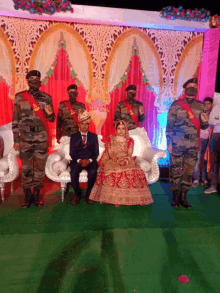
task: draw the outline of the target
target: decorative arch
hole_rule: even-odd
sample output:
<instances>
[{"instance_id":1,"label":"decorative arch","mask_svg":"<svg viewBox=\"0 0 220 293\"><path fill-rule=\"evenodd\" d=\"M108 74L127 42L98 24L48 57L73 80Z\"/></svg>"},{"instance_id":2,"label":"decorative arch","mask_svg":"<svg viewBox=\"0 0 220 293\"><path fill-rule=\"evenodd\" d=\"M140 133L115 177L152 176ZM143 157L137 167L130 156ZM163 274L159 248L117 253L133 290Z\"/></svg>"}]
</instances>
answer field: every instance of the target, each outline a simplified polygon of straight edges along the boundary
<instances>
[{"instance_id":1,"label":"decorative arch","mask_svg":"<svg viewBox=\"0 0 220 293\"><path fill-rule=\"evenodd\" d=\"M201 55L199 56L194 56L199 60L196 60L195 64L191 64L193 69L192 72L189 73L192 75L188 75L184 76L182 71L183 67L183 66L189 58L193 51L195 49L201 45L201 50L200 54L202 54L202 47L204 39L203 35L199 35L191 40L185 47L183 50L181 57L175 71L174 76L174 90L173 95L175 98L178 94L179 96L179 90L180 86L182 89L182 84L188 79L192 77L195 73L198 67L201 60L200 59ZM183 79L180 85L180 76L182 76ZM189 59L189 63L191 63L190 61Z\"/></svg>"},{"instance_id":2,"label":"decorative arch","mask_svg":"<svg viewBox=\"0 0 220 293\"><path fill-rule=\"evenodd\" d=\"M74 28L64 23L58 23L53 25L45 31L43 32L38 41L35 45L34 48L33 52L29 61L29 69L32 70L34 69L35 63L40 49L45 40L49 38L55 33L60 31L61 32L66 32L70 34L75 40L77 40L86 56L86 60L88 64L89 77L88 86L88 90L87 97L91 96L92 87L93 73L93 67L90 53L88 48L82 37L81 37L79 33L74 30Z\"/></svg>"},{"instance_id":3,"label":"decorative arch","mask_svg":"<svg viewBox=\"0 0 220 293\"><path fill-rule=\"evenodd\" d=\"M105 102L107 105L110 101L109 92L109 80L113 59L117 51L124 41L132 36L135 38L136 37L141 38L143 42L152 52L156 60L158 71L159 84L159 88L161 89L163 84L163 73L162 69L160 56L153 42L150 38L146 33L146 32L140 29L136 28L131 28L122 33L118 38L113 46L108 59L107 62L106 66L104 82L105 94Z\"/></svg>"},{"instance_id":4,"label":"decorative arch","mask_svg":"<svg viewBox=\"0 0 220 293\"><path fill-rule=\"evenodd\" d=\"M0 72L0 76L4 79L6 84L9 86L10 86L10 92L9 97L12 99L16 98L15 97L15 90L16 82L15 84L16 78L16 60L10 43L6 35L1 27L0 28L0 39L3 43L7 51L11 66L10 70L10 74L7 75L9 76L3 76L5 75L1 73L3 72Z\"/></svg>"}]
</instances>

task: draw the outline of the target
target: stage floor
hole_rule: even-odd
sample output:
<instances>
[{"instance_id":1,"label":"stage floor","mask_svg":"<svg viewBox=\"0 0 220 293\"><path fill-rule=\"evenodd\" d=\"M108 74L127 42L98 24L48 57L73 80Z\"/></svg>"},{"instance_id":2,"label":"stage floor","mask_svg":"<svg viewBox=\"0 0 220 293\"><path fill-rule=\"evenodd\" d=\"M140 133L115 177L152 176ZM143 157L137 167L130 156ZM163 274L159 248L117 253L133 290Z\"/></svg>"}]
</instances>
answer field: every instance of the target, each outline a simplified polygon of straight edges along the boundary
<instances>
[{"instance_id":1,"label":"stage floor","mask_svg":"<svg viewBox=\"0 0 220 293\"><path fill-rule=\"evenodd\" d=\"M212 293L219 292L220 250L220 197L217 193L210 195L204 194L202 186L191 189L188 197L189 201L193 206L192 210L187 210L182 207L174 210L170 205L172 195L169 189L169 182L158 182L150 186L154 201L153 205L141 207L137 206L116 208L112 205L105 205L97 203L93 205L88 205L82 200L78 206L71 206L69 195L65 202L61 202L59 185L52 182L47 178L45 182L44 195L45 206L37 209L33 204L29 210L20 209L24 196L17 178L13 195L7 194L9 187L6 188L6 200L0 207L1 234L0 243L1 250L0 255L0 293L25 293L96 292L105 293L109 292L132 293L177 293L181 292L200 293L208 292ZM190 281L186 284L180 283L177 279L179 275L187 275Z\"/></svg>"}]
</instances>

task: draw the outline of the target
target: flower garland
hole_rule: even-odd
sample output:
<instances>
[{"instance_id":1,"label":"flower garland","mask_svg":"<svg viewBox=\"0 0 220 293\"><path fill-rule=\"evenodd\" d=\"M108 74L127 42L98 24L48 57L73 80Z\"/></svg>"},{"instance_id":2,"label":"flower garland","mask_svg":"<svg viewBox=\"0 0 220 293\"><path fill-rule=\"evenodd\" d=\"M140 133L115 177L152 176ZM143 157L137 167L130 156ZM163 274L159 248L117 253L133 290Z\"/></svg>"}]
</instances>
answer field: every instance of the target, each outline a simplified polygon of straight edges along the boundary
<instances>
[{"instance_id":1,"label":"flower garland","mask_svg":"<svg viewBox=\"0 0 220 293\"><path fill-rule=\"evenodd\" d=\"M104 112L108 111L106 110L107 108L105 104L104 104L102 100L100 100L97 98L93 99L93 100L91 104L89 104L89 111L96 110L98 110L100 112Z\"/></svg>"},{"instance_id":2,"label":"flower garland","mask_svg":"<svg viewBox=\"0 0 220 293\"><path fill-rule=\"evenodd\" d=\"M74 11L71 5L71 2L67 0L13 0L14 4L14 7L16 10L21 9L25 11L28 11L33 14L37 14L42 15L43 13L51 15L57 12L65 12L70 11L72 14Z\"/></svg>"},{"instance_id":3,"label":"flower garland","mask_svg":"<svg viewBox=\"0 0 220 293\"><path fill-rule=\"evenodd\" d=\"M208 11L203 8L200 10L199 11L196 7L194 10L187 9L186 11L182 6L180 6L177 8L169 6L164 8L163 8L161 12L160 11L161 17L173 20L178 19L186 20L191 21L200 21L205 22L209 21L210 13L210 11Z\"/></svg>"},{"instance_id":4,"label":"flower garland","mask_svg":"<svg viewBox=\"0 0 220 293\"><path fill-rule=\"evenodd\" d=\"M214 15L214 16L210 18L210 28L220 28L220 16L216 15Z\"/></svg>"}]
</instances>

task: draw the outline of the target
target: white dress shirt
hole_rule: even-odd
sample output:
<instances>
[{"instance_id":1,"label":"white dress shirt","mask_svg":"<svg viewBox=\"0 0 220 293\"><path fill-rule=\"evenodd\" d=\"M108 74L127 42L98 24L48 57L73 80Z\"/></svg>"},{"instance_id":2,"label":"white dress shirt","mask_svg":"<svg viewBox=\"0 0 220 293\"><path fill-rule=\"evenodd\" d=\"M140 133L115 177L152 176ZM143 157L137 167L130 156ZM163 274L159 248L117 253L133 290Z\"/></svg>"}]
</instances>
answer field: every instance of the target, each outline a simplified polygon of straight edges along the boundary
<instances>
[{"instance_id":1,"label":"white dress shirt","mask_svg":"<svg viewBox=\"0 0 220 293\"><path fill-rule=\"evenodd\" d=\"M220 133L220 104L216 104L218 105L215 105L210 113L209 117L209 121L208 121L210 125L214 125L213 133Z\"/></svg>"}]
</instances>

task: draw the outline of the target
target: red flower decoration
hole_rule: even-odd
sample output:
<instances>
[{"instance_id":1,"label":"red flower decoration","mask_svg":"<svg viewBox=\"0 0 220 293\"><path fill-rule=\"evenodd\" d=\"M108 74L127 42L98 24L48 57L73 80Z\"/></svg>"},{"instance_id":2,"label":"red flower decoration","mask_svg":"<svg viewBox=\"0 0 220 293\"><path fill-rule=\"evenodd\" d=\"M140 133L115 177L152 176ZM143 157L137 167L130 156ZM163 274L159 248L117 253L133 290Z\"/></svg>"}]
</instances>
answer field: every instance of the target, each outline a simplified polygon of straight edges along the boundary
<instances>
[{"instance_id":1,"label":"red flower decoration","mask_svg":"<svg viewBox=\"0 0 220 293\"><path fill-rule=\"evenodd\" d=\"M184 12L180 12L180 15L183 16L186 14Z\"/></svg>"},{"instance_id":2,"label":"red flower decoration","mask_svg":"<svg viewBox=\"0 0 220 293\"><path fill-rule=\"evenodd\" d=\"M176 13L178 10L178 9L174 7L173 8L173 9Z\"/></svg>"},{"instance_id":3,"label":"red flower decoration","mask_svg":"<svg viewBox=\"0 0 220 293\"><path fill-rule=\"evenodd\" d=\"M186 284L184 283L189 283L189 278L185 275L181 275L179 276L178 277L178 281L183 283Z\"/></svg>"},{"instance_id":4,"label":"red flower decoration","mask_svg":"<svg viewBox=\"0 0 220 293\"><path fill-rule=\"evenodd\" d=\"M190 17L194 17L194 13L190 13Z\"/></svg>"},{"instance_id":5,"label":"red flower decoration","mask_svg":"<svg viewBox=\"0 0 220 293\"><path fill-rule=\"evenodd\" d=\"M171 15L168 15L167 18L171 18Z\"/></svg>"}]
</instances>

